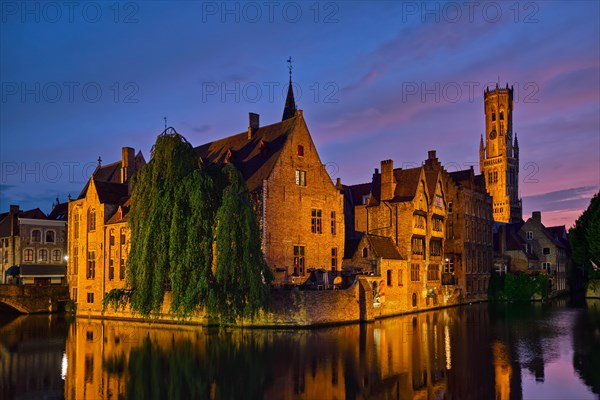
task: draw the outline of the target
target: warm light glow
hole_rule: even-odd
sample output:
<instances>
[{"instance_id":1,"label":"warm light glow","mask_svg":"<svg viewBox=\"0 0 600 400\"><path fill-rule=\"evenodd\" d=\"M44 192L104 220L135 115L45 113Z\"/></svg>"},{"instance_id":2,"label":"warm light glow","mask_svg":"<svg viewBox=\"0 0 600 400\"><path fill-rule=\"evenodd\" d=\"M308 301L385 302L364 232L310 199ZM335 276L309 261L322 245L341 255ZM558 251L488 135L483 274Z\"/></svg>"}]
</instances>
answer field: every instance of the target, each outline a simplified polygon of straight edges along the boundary
<instances>
[{"instance_id":1,"label":"warm light glow","mask_svg":"<svg viewBox=\"0 0 600 400\"><path fill-rule=\"evenodd\" d=\"M65 380L67 373L68 364L67 357L66 353L63 353L63 355L61 365L61 377L64 381Z\"/></svg>"},{"instance_id":2,"label":"warm light glow","mask_svg":"<svg viewBox=\"0 0 600 400\"><path fill-rule=\"evenodd\" d=\"M446 369L449 370L451 369L451 345L449 329L448 325L445 325L444 330L445 353L446 357Z\"/></svg>"},{"instance_id":3,"label":"warm light glow","mask_svg":"<svg viewBox=\"0 0 600 400\"><path fill-rule=\"evenodd\" d=\"M68 261L68 255L66 255L63 257L65 261Z\"/></svg>"}]
</instances>

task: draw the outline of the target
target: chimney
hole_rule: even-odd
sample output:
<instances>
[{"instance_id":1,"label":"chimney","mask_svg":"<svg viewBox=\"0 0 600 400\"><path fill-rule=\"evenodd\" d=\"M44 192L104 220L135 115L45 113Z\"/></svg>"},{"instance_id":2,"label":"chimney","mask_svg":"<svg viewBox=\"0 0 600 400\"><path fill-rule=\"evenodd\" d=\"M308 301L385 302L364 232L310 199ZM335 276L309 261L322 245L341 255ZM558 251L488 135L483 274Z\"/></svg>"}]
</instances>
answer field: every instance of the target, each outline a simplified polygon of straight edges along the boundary
<instances>
[{"instance_id":1,"label":"chimney","mask_svg":"<svg viewBox=\"0 0 600 400\"><path fill-rule=\"evenodd\" d=\"M395 187L395 182L393 170L393 160L382 160L381 163L381 196L380 200L389 200L394 197Z\"/></svg>"},{"instance_id":2,"label":"chimney","mask_svg":"<svg viewBox=\"0 0 600 400\"><path fill-rule=\"evenodd\" d=\"M539 211L536 211L532 212L532 219L535 221L540 223L541 225L541 212Z\"/></svg>"},{"instance_id":3,"label":"chimney","mask_svg":"<svg viewBox=\"0 0 600 400\"><path fill-rule=\"evenodd\" d=\"M10 205L9 208L9 212L11 225L10 226L11 232L11 236L15 236L18 232L18 217L20 212L19 205Z\"/></svg>"},{"instance_id":4,"label":"chimney","mask_svg":"<svg viewBox=\"0 0 600 400\"><path fill-rule=\"evenodd\" d=\"M437 159L436 154L436 150L431 150L429 151L428 152L428 159L431 160Z\"/></svg>"},{"instance_id":5,"label":"chimney","mask_svg":"<svg viewBox=\"0 0 600 400\"><path fill-rule=\"evenodd\" d=\"M253 137L255 133L259 128L259 114L253 113L249 113L249 117L248 136L248 140L249 140Z\"/></svg>"},{"instance_id":6,"label":"chimney","mask_svg":"<svg viewBox=\"0 0 600 400\"><path fill-rule=\"evenodd\" d=\"M134 149L130 147L122 147L122 154L121 177L121 183L128 183L130 179L135 171L135 160Z\"/></svg>"}]
</instances>

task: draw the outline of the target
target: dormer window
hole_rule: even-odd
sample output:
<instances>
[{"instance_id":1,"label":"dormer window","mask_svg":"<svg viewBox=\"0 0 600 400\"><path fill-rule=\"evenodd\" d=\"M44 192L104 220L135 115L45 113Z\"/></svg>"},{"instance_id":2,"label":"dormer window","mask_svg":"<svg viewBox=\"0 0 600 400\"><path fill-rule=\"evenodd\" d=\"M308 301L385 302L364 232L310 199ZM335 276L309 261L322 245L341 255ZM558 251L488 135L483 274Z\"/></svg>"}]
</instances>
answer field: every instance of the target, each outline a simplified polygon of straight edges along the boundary
<instances>
[{"instance_id":1,"label":"dormer window","mask_svg":"<svg viewBox=\"0 0 600 400\"><path fill-rule=\"evenodd\" d=\"M300 145L298 145L297 150L297 155L300 157L304 157L304 146Z\"/></svg>"}]
</instances>

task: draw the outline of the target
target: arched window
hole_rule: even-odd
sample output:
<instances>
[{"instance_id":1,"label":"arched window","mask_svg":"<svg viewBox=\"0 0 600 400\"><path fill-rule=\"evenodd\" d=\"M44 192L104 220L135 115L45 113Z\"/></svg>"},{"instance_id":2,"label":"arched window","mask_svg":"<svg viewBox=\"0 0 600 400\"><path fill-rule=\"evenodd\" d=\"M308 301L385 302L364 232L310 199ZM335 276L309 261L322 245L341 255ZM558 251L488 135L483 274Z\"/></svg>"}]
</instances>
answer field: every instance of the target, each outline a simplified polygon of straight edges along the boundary
<instances>
[{"instance_id":1,"label":"arched window","mask_svg":"<svg viewBox=\"0 0 600 400\"><path fill-rule=\"evenodd\" d=\"M37 229L33 229L31 233L31 241L34 243L40 243L41 241L41 230Z\"/></svg>"},{"instance_id":2,"label":"arched window","mask_svg":"<svg viewBox=\"0 0 600 400\"><path fill-rule=\"evenodd\" d=\"M52 230L47 230L45 234L45 242L48 243L54 243L55 241L55 232Z\"/></svg>"},{"instance_id":3,"label":"arched window","mask_svg":"<svg viewBox=\"0 0 600 400\"><path fill-rule=\"evenodd\" d=\"M415 307L417 306L417 295L418 294L414 293L412 295L412 306Z\"/></svg>"},{"instance_id":4,"label":"arched window","mask_svg":"<svg viewBox=\"0 0 600 400\"><path fill-rule=\"evenodd\" d=\"M49 261L48 260L48 250L46 249L40 249L38 252L38 261L45 262Z\"/></svg>"},{"instance_id":5,"label":"arched window","mask_svg":"<svg viewBox=\"0 0 600 400\"><path fill-rule=\"evenodd\" d=\"M60 262L62 259L62 251L59 249L54 249L52 252L52 261L56 262Z\"/></svg>"},{"instance_id":6,"label":"arched window","mask_svg":"<svg viewBox=\"0 0 600 400\"><path fill-rule=\"evenodd\" d=\"M120 244L122 245L126 244L126 232L125 228L121 228L120 231Z\"/></svg>"},{"instance_id":7,"label":"arched window","mask_svg":"<svg viewBox=\"0 0 600 400\"><path fill-rule=\"evenodd\" d=\"M368 256L368 248L364 247L366 248L363 248L362 253L363 258L367 258Z\"/></svg>"},{"instance_id":8,"label":"arched window","mask_svg":"<svg viewBox=\"0 0 600 400\"><path fill-rule=\"evenodd\" d=\"M110 246L114 246L115 244L115 234L114 229L111 229L109 235L109 244Z\"/></svg>"},{"instance_id":9,"label":"arched window","mask_svg":"<svg viewBox=\"0 0 600 400\"><path fill-rule=\"evenodd\" d=\"M492 110L492 122L496 121L496 114L494 110Z\"/></svg>"},{"instance_id":10,"label":"arched window","mask_svg":"<svg viewBox=\"0 0 600 400\"><path fill-rule=\"evenodd\" d=\"M95 209L90 209L88 212L88 231L95 231L96 229L96 216Z\"/></svg>"},{"instance_id":11,"label":"arched window","mask_svg":"<svg viewBox=\"0 0 600 400\"><path fill-rule=\"evenodd\" d=\"M24 261L27 262L32 262L33 260L33 249L25 249L24 252Z\"/></svg>"},{"instance_id":12,"label":"arched window","mask_svg":"<svg viewBox=\"0 0 600 400\"><path fill-rule=\"evenodd\" d=\"M499 116L499 118L501 121L504 120L504 112L502 111L500 111Z\"/></svg>"}]
</instances>

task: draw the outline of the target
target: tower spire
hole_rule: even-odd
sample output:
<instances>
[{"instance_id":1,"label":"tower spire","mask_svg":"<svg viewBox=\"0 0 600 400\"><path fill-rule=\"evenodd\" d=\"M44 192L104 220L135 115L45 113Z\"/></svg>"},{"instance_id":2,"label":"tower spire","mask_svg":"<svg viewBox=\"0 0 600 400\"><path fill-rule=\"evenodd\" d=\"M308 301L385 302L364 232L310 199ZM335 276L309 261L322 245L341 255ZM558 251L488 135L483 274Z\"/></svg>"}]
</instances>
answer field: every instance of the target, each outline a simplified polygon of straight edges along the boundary
<instances>
[{"instance_id":1,"label":"tower spire","mask_svg":"<svg viewBox=\"0 0 600 400\"><path fill-rule=\"evenodd\" d=\"M289 83L287 95L282 118L282 121L286 120L295 116L296 108L292 84L292 60L291 56L287 59L289 74Z\"/></svg>"}]
</instances>

